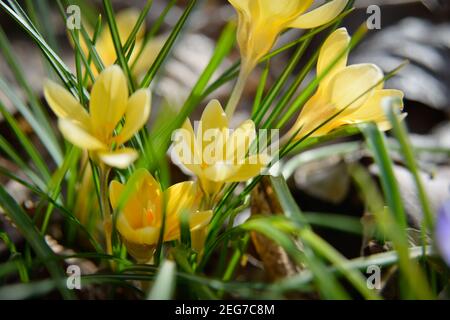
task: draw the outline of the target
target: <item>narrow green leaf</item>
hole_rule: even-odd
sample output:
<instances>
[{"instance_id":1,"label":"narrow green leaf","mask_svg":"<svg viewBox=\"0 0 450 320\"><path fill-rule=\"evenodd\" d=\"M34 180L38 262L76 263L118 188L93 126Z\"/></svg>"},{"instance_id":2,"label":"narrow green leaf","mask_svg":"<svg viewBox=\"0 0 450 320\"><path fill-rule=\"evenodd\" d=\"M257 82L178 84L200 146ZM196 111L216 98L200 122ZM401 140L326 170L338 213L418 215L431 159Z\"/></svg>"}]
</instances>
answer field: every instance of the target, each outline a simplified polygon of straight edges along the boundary
<instances>
[{"instance_id":1,"label":"narrow green leaf","mask_svg":"<svg viewBox=\"0 0 450 320\"><path fill-rule=\"evenodd\" d=\"M140 87L144 88L149 87L152 81L165 60L168 56L176 40L180 34L188 18L192 12L198 0L190 0L187 6L182 15L179 19L158 55L156 59L144 77L141 83Z\"/></svg>"}]
</instances>

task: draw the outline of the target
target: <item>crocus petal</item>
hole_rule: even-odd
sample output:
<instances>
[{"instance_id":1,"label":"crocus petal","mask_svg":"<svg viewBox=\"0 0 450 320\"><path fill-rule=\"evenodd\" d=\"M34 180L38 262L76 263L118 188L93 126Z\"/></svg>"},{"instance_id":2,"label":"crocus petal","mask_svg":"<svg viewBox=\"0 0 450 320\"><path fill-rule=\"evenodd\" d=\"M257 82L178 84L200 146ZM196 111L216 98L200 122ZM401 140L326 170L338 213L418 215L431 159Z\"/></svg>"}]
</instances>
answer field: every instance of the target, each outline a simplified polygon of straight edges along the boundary
<instances>
[{"instance_id":1,"label":"crocus petal","mask_svg":"<svg viewBox=\"0 0 450 320\"><path fill-rule=\"evenodd\" d=\"M164 197L167 202L166 210L168 219L174 219L178 220L180 215L183 210L187 210L192 211L192 208L198 203L199 199L199 191L194 181L189 181L187 182L182 182L171 186L164 191Z\"/></svg>"},{"instance_id":2,"label":"crocus petal","mask_svg":"<svg viewBox=\"0 0 450 320\"><path fill-rule=\"evenodd\" d=\"M330 102L336 106L340 110L346 107L346 113L350 112L359 106L367 100L375 89L382 88L383 73L380 68L373 64L356 64L347 67L337 73L330 81L329 87L325 89L330 98Z\"/></svg>"},{"instance_id":3,"label":"crocus petal","mask_svg":"<svg viewBox=\"0 0 450 320\"><path fill-rule=\"evenodd\" d=\"M112 132L126 111L128 96L128 89L126 77L120 67L114 65L105 69L96 80L91 92L90 111L93 130L98 130L100 134L106 137L112 134Z\"/></svg>"},{"instance_id":4,"label":"crocus petal","mask_svg":"<svg viewBox=\"0 0 450 320\"><path fill-rule=\"evenodd\" d=\"M121 235L123 237L129 242L136 244L149 245L153 245L157 243L159 237L160 227L154 227L150 226L138 229L133 228L129 223L125 216L119 213L117 220L117 229Z\"/></svg>"},{"instance_id":5,"label":"crocus petal","mask_svg":"<svg viewBox=\"0 0 450 320\"><path fill-rule=\"evenodd\" d=\"M197 145L202 146L200 151L202 156L202 163L210 165L214 162L222 160L225 152L225 145L228 134L228 119L219 101L217 100L211 100L205 108L202 114L197 134Z\"/></svg>"},{"instance_id":6,"label":"crocus petal","mask_svg":"<svg viewBox=\"0 0 450 320\"><path fill-rule=\"evenodd\" d=\"M225 162L217 162L215 164L204 169L203 173L203 177L214 182L223 182L231 176L235 170L235 167Z\"/></svg>"},{"instance_id":7,"label":"crocus petal","mask_svg":"<svg viewBox=\"0 0 450 320\"><path fill-rule=\"evenodd\" d=\"M117 57L111 33L109 27L106 26L102 31L95 47L105 66L111 66L116 61ZM125 44L137 21L140 13L134 9L127 9L118 13L115 18L120 39L122 44ZM130 59L133 62L133 55L138 52L141 46L142 39L145 33L145 26L142 24L136 36L135 51Z\"/></svg>"},{"instance_id":8,"label":"crocus petal","mask_svg":"<svg viewBox=\"0 0 450 320\"><path fill-rule=\"evenodd\" d=\"M253 155L248 157L243 164L234 166L233 173L229 177L225 179L225 182L237 182L246 181L254 177L259 175L269 162L269 158L262 154L257 155Z\"/></svg>"},{"instance_id":9,"label":"crocus petal","mask_svg":"<svg viewBox=\"0 0 450 320\"><path fill-rule=\"evenodd\" d=\"M253 0L252 3L259 3L258 7L261 18L274 19L272 18L288 21L298 16L308 9L312 4L313 0L294 1L290 0ZM252 6L256 8L256 5Z\"/></svg>"},{"instance_id":10,"label":"crocus petal","mask_svg":"<svg viewBox=\"0 0 450 320\"><path fill-rule=\"evenodd\" d=\"M194 231L204 227L209 224L210 221L212 217L212 212L213 211L209 210L208 211L196 212L192 213L189 218L189 223L191 231Z\"/></svg>"},{"instance_id":11,"label":"crocus petal","mask_svg":"<svg viewBox=\"0 0 450 320\"><path fill-rule=\"evenodd\" d=\"M122 44L124 44L133 30L137 22L140 15L139 11L131 8L131 9L124 10L120 12L116 15L116 22ZM141 24L141 25L136 35L136 39L142 38L145 34L145 24Z\"/></svg>"},{"instance_id":12,"label":"crocus petal","mask_svg":"<svg viewBox=\"0 0 450 320\"><path fill-rule=\"evenodd\" d=\"M102 162L112 167L115 167L121 169L125 169L130 165L138 158L138 154L136 150L129 148L124 148L113 151L104 151L98 152L98 156Z\"/></svg>"},{"instance_id":13,"label":"crocus petal","mask_svg":"<svg viewBox=\"0 0 450 320\"><path fill-rule=\"evenodd\" d=\"M214 99L210 101L203 111L201 118L202 129L205 131L212 128L216 128L220 129L224 128L228 128L228 119L219 101Z\"/></svg>"},{"instance_id":14,"label":"crocus petal","mask_svg":"<svg viewBox=\"0 0 450 320\"><path fill-rule=\"evenodd\" d=\"M140 89L135 92L129 99L126 107L125 120L125 124L120 133L116 138L116 142L119 144L122 144L127 141L136 133L142 128L147 121L150 113L151 107L151 92L147 89Z\"/></svg>"},{"instance_id":15,"label":"crocus petal","mask_svg":"<svg viewBox=\"0 0 450 320\"><path fill-rule=\"evenodd\" d=\"M320 87L326 87L331 79L338 71L342 70L346 66L348 57L348 47L350 43L350 37L347 32L346 28L340 28L333 32L325 41L322 47L321 47L317 64L317 75L319 76L325 73L326 69L332 66L332 67L325 76L320 83ZM340 54L345 53L336 63L335 61ZM335 63L333 66L333 61Z\"/></svg>"},{"instance_id":16,"label":"crocus petal","mask_svg":"<svg viewBox=\"0 0 450 320\"><path fill-rule=\"evenodd\" d=\"M314 28L325 24L329 22L333 19L340 14L347 4L348 0L335 0L327 3L314 10L300 16L294 21L290 25L291 28L298 28L305 29Z\"/></svg>"},{"instance_id":17,"label":"crocus petal","mask_svg":"<svg viewBox=\"0 0 450 320\"><path fill-rule=\"evenodd\" d=\"M71 120L60 118L58 121L58 126L61 132L65 138L67 140L76 146L82 149L93 150L103 150L107 148L107 146L79 125Z\"/></svg>"},{"instance_id":18,"label":"crocus petal","mask_svg":"<svg viewBox=\"0 0 450 320\"><path fill-rule=\"evenodd\" d=\"M137 198L137 192L131 193L128 199L123 199L126 201L123 205L121 214L127 221L127 223L131 228L136 229L143 227L142 222L142 213L143 209ZM109 190L109 194L111 205L113 209L117 209L120 204L122 194L125 188L125 186L119 182L114 179L110 184Z\"/></svg>"},{"instance_id":19,"label":"crocus petal","mask_svg":"<svg viewBox=\"0 0 450 320\"><path fill-rule=\"evenodd\" d=\"M187 119L179 130L174 131L172 137L173 145L173 149L172 149L175 154L174 162L180 162L188 170L197 175L201 174L201 167L200 167L202 158L201 155L202 151L198 146L194 132L190 121Z\"/></svg>"},{"instance_id":20,"label":"crocus petal","mask_svg":"<svg viewBox=\"0 0 450 320\"><path fill-rule=\"evenodd\" d=\"M370 98L358 109L342 119L342 122L350 124L352 123L367 122L371 121L377 123L377 124L381 130L387 130L391 128L391 126L388 120L382 107L383 99L388 98L398 98L401 102L404 95L402 91L393 89L384 89L382 90L375 90ZM403 104L399 104L400 110L403 108Z\"/></svg>"},{"instance_id":21,"label":"crocus petal","mask_svg":"<svg viewBox=\"0 0 450 320\"><path fill-rule=\"evenodd\" d=\"M250 15L250 11L249 4L251 0L228 0L231 5L237 10L241 12L245 12L248 15Z\"/></svg>"},{"instance_id":22,"label":"crocus petal","mask_svg":"<svg viewBox=\"0 0 450 320\"><path fill-rule=\"evenodd\" d=\"M248 151L250 146L255 139L256 135L255 125L252 120L246 120L237 128L233 132L230 136L227 142L226 151L227 151L226 158L228 162L229 160L232 164L236 164L236 162L246 157Z\"/></svg>"},{"instance_id":23,"label":"crocus petal","mask_svg":"<svg viewBox=\"0 0 450 320\"><path fill-rule=\"evenodd\" d=\"M164 45L167 38L162 36L160 36L152 39L147 42L142 50L142 52L137 59L136 57L139 51L135 49L130 57L130 61L133 65L132 71L134 75L138 77L144 74L150 67L156 59L161 50Z\"/></svg>"},{"instance_id":24,"label":"crocus petal","mask_svg":"<svg viewBox=\"0 0 450 320\"><path fill-rule=\"evenodd\" d=\"M112 180L109 187L109 196L112 208L115 209L117 208L119 204L119 200L125 186L121 183L115 180Z\"/></svg>"},{"instance_id":25,"label":"crocus petal","mask_svg":"<svg viewBox=\"0 0 450 320\"><path fill-rule=\"evenodd\" d=\"M75 121L85 129L89 128L89 116L87 112L81 105L65 88L54 82L50 80L46 80L44 86L44 93L46 100L53 111L59 118L67 118Z\"/></svg>"}]
</instances>

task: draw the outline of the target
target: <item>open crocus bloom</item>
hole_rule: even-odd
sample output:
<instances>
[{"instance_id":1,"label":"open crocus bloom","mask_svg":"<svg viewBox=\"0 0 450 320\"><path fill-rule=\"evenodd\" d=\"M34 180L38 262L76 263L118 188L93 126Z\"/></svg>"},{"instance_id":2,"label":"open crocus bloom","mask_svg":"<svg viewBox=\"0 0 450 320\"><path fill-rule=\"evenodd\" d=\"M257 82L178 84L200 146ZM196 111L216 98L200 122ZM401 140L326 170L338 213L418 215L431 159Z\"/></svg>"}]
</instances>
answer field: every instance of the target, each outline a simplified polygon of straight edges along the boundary
<instances>
[{"instance_id":1,"label":"open crocus bloom","mask_svg":"<svg viewBox=\"0 0 450 320\"><path fill-rule=\"evenodd\" d=\"M258 175L268 163L269 159L266 154L249 154L249 150L256 137L255 124L250 120L244 121L239 127L231 131L228 127L228 119L219 101L213 99L206 107L198 124L196 134L188 118L182 128L176 131L173 138L176 160L198 177L202 189L206 195L214 195L219 192L224 183L246 181Z\"/></svg>"},{"instance_id":2,"label":"open crocus bloom","mask_svg":"<svg viewBox=\"0 0 450 320\"><path fill-rule=\"evenodd\" d=\"M293 134L298 131L295 140L299 140L306 135L315 136L324 135L337 128L344 125L365 122L375 122L381 130L390 130L390 125L385 115L382 104L384 98L397 98L400 102L397 107L403 108L402 100L403 94L400 90L383 89L383 73L375 64L359 64L346 66L348 54L347 50L350 42L350 38L345 28L340 28L334 32L326 39L320 51L317 66L317 73L320 77L328 69L333 66L321 81L315 94L307 101L289 134ZM344 53L343 57L339 58Z\"/></svg>"},{"instance_id":3,"label":"open crocus bloom","mask_svg":"<svg viewBox=\"0 0 450 320\"><path fill-rule=\"evenodd\" d=\"M125 201L117 220L117 229L121 235L131 255L139 261L148 261L152 254L154 246L158 243L160 231L162 224L164 207L166 211L163 241L172 241L180 238L180 216L185 213L189 215L189 225L192 233L206 227L212 216L212 211L199 212L197 209L202 196L194 182L184 182L173 185L163 192L160 185L146 169L139 169L134 172L126 186L116 181L112 181L110 185L110 201L113 208L117 210L121 200ZM125 189L129 195L127 199L120 199ZM128 186L129 182L133 185Z\"/></svg>"},{"instance_id":4,"label":"open crocus bloom","mask_svg":"<svg viewBox=\"0 0 450 320\"><path fill-rule=\"evenodd\" d=\"M145 73L155 60L164 43L162 39L157 37L151 40L144 45L145 27L143 24L136 34L136 39L133 50L129 60L130 66L133 66L132 71L135 76L139 76ZM97 52L101 60L105 66L110 66L114 64L117 59L117 57L110 29L106 26L101 32L95 46ZM115 17L121 43L124 45L134 28L138 20L140 13L134 9L128 9L118 13ZM89 52L88 48L85 44L83 40L81 43L86 56ZM93 64L91 69L95 76L96 69ZM139 56L138 54L142 49L142 52Z\"/></svg>"},{"instance_id":5,"label":"open crocus bloom","mask_svg":"<svg viewBox=\"0 0 450 320\"><path fill-rule=\"evenodd\" d=\"M93 160L102 162L111 167L126 168L139 156L133 148L120 147L143 127L149 117L151 105L151 92L147 89L140 89L129 97L126 77L120 67L112 66L105 69L96 80L91 92L89 107L89 114L83 107L65 88L51 81L46 81L44 88L45 97L49 105L58 117L58 126L64 137L70 142L78 147L89 151ZM126 118L123 125L119 130L117 127L124 116Z\"/></svg>"},{"instance_id":6,"label":"open crocus bloom","mask_svg":"<svg viewBox=\"0 0 450 320\"><path fill-rule=\"evenodd\" d=\"M290 28L300 28L305 29L317 27L327 23L334 19L346 6L348 0L333 0L318 8L306 13L304 12L313 4L313 0L229 0L238 13L238 27L237 36L238 42L241 52L243 68L252 69L264 55L268 53L273 46L279 34L284 30Z\"/></svg>"}]
</instances>

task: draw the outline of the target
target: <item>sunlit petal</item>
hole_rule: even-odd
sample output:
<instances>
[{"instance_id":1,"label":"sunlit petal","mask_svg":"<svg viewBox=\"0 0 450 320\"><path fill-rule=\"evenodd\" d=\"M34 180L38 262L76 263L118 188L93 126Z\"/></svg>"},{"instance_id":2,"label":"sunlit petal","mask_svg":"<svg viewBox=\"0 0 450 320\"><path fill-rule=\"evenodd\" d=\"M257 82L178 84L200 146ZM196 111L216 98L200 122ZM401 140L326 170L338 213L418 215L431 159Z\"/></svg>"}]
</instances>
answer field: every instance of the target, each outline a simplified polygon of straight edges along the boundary
<instances>
[{"instance_id":1,"label":"sunlit petal","mask_svg":"<svg viewBox=\"0 0 450 320\"><path fill-rule=\"evenodd\" d=\"M389 122L386 116L382 106L383 100L387 98L398 98L401 102L403 98L403 92L399 90L389 89L384 89L382 90L375 90L370 98L359 108L341 120L342 122L347 124L372 121L377 123L380 129L387 130L391 127ZM399 106L400 110L403 108L402 102Z\"/></svg>"},{"instance_id":2,"label":"sunlit petal","mask_svg":"<svg viewBox=\"0 0 450 320\"><path fill-rule=\"evenodd\" d=\"M96 80L91 91L90 110L91 119L94 130L98 130L100 135L110 135L126 111L128 96L128 89L126 77L120 67L114 65L104 70Z\"/></svg>"},{"instance_id":3,"label":"sunlit petal","mask_svg":"<svg viewBox=\"0 0 450 320\"><path fill-rule=\"evenodd\" d=\"M87 112L81 105L78 100L73 97L65 88L54 82L50 80L46 80L44 86L44 94L47 101L49 105L57 116L61 118L67 118L77 122L81 126L86 129L89 128L89 116Z\"/></svg>"},{"instance_id":4,"label":"sunlit petal","mask_svg":"<svg viewBox=\"0 0 450 320\"><path fill-rule=\"evenodd\" d=\"M335 105L339 110L345 108L349 109L348 112L350 112L366 101L371 95L374 90L383 86L383 73L380 68L373 64L355 64L357 65L352 65L340 71L331 79L328 93L330 98L331 103Z\"/></svg>"},{"instance_id":5,"label":"sunlit petal","mask_svg":"<svg viewBox=\"0 0 450 320\"><path fill-rule=\"evenodd\" d=\"M235 165L235 162L246 157L248 151L253 141L255 140L256 136L255 123L251 120L246 120L237 128L233 131L228 140L226 148L227 152L226 159Z\"/></svg>"},{"instance_id":6,"label":"sunlit petal","mask_svg":"<svg viewBox=\"0 0 450 320\"><path fill-rule=\"evenodd\" d=\"M229 177L224 180L227 182L235 182L246 181L262 173L262 170L265 168L269 161L268 157L262 154L257 155L253 155L248 157L243 164L237 166L233 166L233 173Z\"/></svg>"},{"instance_id":7,"label":"sunlit petal","mask_svg":"<svg viewBox=\"0 0 450 320\"><path fill-rule=\"evenodd\" d=\"M151 106L151 92L147 89L140 89L133 94L129 99L126 107L125 118L125 126L121 129L120 134L116 137L116 141L118 144L122 144L127 141L143 127L147 121L150 114Z\"/></svg>"},{"instance_id":8,"label":"sunlit petal","mask_svg":"<svg viewBox=\"0 0 450 320\"><path fill-rule=\"evenodd\" d=\"M328 72L325 77L321 80L320 87L322 88L327 86L330 80L337 72L345 68L347 63L348 53L348 47L350 43L350 37L347 32L346 28L340 28L333 32L325 41L320 50L319 56L317 64L317 75L319 76L326 73L327 69L333 66ZM342 58L335 62L339 55L343 54ZM333 61L335 64L333 65Z\"/></svg>"},{"instance_id":9,"label":"sunlit petal","mask_svg":"<svg viewBox=\"0 0 450 320\"><path fill-rule=\"evenodd\" d=\"M60 118L58 121L58 126L61 132L66 139L73 144L78 147L83 149L92 150L106 150L107 146L83 128L76 123L71 120Z\"/></svg>"},{"instance_id":10,"label":"sunlit petal","mask_svg":"<svg viewBox=\"0 0 450 320\"><path fill-rule=\"evenodd\" d=\"M167 202L166 212L168 216L178 219L177 215L181 214L183 210L191 210L199 202L200 198L199 191L194 181L188 181L175 184L170 187L164 192L164 196Z\"/></svg>"},{"instance_id":11,"label":"sunlit petal","mask_svg":"<svg viewBox=\"0 0 450 320\"><path fill-rule=\"evenodd\" d=\"M112 167L115 167L121 169L125 169L130 165L137 159L138 155L137 151L133 149L129 148L123 148L113 151L102 151L98 152L98 156L102 162Z\"/></svg>"},{"instance_id":12,"label":"sunlit petal","mask_svg":"<svg viewBox=\"0 0 450 320\"><path fill-rule=\"evenodd\" d=\"M318 8L300 16L290 24L290 27L295 28L300 28L304 29L315 28L319 26L323 25L329 22L333 19L340 14L347 4L348 0L333 0L323 5Z\"/></svg>"}]
</instances>

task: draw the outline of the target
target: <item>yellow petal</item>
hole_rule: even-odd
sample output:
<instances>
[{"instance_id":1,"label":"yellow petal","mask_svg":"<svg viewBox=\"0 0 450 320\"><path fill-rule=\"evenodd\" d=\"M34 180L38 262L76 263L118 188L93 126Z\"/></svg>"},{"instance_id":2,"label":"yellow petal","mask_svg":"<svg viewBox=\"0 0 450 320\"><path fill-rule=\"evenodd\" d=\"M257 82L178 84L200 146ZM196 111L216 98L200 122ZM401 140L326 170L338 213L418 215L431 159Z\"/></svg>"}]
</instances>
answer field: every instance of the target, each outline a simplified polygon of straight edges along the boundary
<instances>
[{"instance_id":1,"label":"yellow petal","mask_svg":"<svg viewBox=\"0 0 450 320\"><path fill-rule=\"evenodd\" d=\"M270 19L277 19L284 20L288 22L292 19L297 17L305 11L306 11L313 1L311 0L296 1L288 0L252 0L252 7L255 13L258 12L262 17ZM260 5L256 5L257 2Z\"/></svg>"},{"instance_id":2,"label":"yellow petal","mask_svg":"<svg viewBox=\"0 0 450 320\"><path fill-rule=\"evenodd\" d=\"M210 221L212 217L213 212L210 210L207 211L197 212L192 213L189 217L189 220L190 230L193 231L197 230L204 227L209 224Z\"/></svg>"},{"instance_id":3,"label":"yellow petal","mask_svg":"<svg viewBox=\"0 0 450 320\"><path fill-rule=\"evenodd\" d=\"M404 96L402 91L393 89L385 89L381 90L375 90L372 96L367 100L365 104L355 111L350 114L346 117L342 119L343 123L347 124L363 122L376 122L381 130L387 130L391 127L389 122L386 116L382 106L383 100L387 98L398 98L401 102ZM403 108L403 104L399 104L400 110Z\"/></svg>"},{"instance_id":4,"label":"yellow petal","mask_svg":"<svg viewBox=\"0 0 450 320\"><path fill-rule=\"evenodd\" d=\"M217 163L204 169L203 173L203 177L214 182L223 182L227 180L234 172L236 169L236 167L225 162L217 162Z\"/></svg>"},{"instance_id":5,"label":"yellow petal","mask_svg":"<svg viewBox=\"0 0 450 320\"><path fill-rule=\"evenodd\" d=\"M233 164L236 164L236 162L246 157L249 148L256 137L255 123L251 120L245 120L239 127L234 130L228 139L226 149L227 152L226 157L227 161L229 161Z\"/></svg>"},{"instance_id":6,"label":"yellow petal","mask_svg":"<svg viewBox=\"0 0 450 320\"><path fill-rule=\"evenodd\" d=\"M57 116L60 118L67 118L78 123L81 126L86 129L89 128L89 116L87 112L75 98L65 88L54 82L50 80L46 80L44 86L44 94L47 101L49 105Z\"/></svg>"},{"instance_id":7,"label":"yellow petal","mask_svg":"<svg viewBox=\"0 0 450 320\"><path fill-rule=\"evenodd\" d=\"M203 131L213 128L217 128L221 129L224 128L228 128L228 119L219 101L214 99L210 101L203 111L201 118L201 123Z\"/></svg>"},{"instance_id":8,"label":"yellow petal","mask_svg":"<svg viewBox=\"0 0 450 320\"><path fill-rule=\"evenodd\" d=\"M154 227L150 226L142 228L136 229L131 226L126 218L123 214L119 214L117 220L117 229L123 238L124 237L127 241L137 244L148 245L153 245L157 243L159 237L160 227Z\"/></svg>"},{"instance_id":9,"label":"yellow petal","mask_svg":"<svg viewBox=\"0 0 450 320\"><path fill-rule=\"evenodd\" d=\"M352 111L366 101L371 95L374 90L382 87L383 72L375 64L355 64L347 67L337 73L330 81L329 88L326 88L327 93L330 98L330 102L335 105L338 110L345 108L347 108L345 114Z\"/></svg>"},{"instance_id":10,"label":"yellow petal","mask_svg":"<svg viewBox=\"0 0 450 320\"><path fill-rule=\"evenodd\" d=\"M210 177L205 175L208 173L206 169L204 174L202 171L202 175L198 175L198 179L201 190L203 191L205 195L209 195L210 196L219 194L224 185L224 181L217 181L219 182L212 181Z\"/></svg>"},{"instance_id":11,"label":"yellow petal","mask_svg":"<svg viewBox=\"0 0 450 320\"><path fill-rule=\"evenodd\" d=\"M115 167L121 169L125 169L130 165L138 158L138 154L136 150L129 148L123 148L113 151L101 151L97 153L100 160L111 167Z\"/></svg>"},{"instance_id":12,"label":"yellow petal","mask_svg":"<svg viewBox=\"0 0 450 320\"><path fill-rule=\"evenodd\" d=\"M103 150L108 147L98 139L92 135L87 131L76 123L68 119L60 118L58 121L58 126L65 139L82 149L93 150Z\"/></svg>"},{"instance_id":13,"label":"yellow petal","mask_svg":"<svg viewBox=\"0 0 450 320\"><path fill-rule=\"evenodd\" d=\"M300 16L294 21L290 25L291 28L299 28L303 29L314 28L325 24L329 22L333 19L340 14L347 4L348 0L333 0L323 5L318 8Z\"/></svg>"},{"instance_id":14,"label":"yellow petal","mask_svg":"<svg viewBox=\"0 0 450 320\"><path fill-rule=\"evenodd\" d=\"M176 160L181 162L181 164L194 174L199 175L201 174L202 155L202 151L198 145L196 139L192 125L188 118L184 123L182 127L174 132L172 136L173 146L173 150L177 158Z\"/></svg>"},{"instance_id":15,"label":"yellow petal","mask_svg":"<svg viewBox=\"0 0 450 320\"><path fill-rule=\"evenodd\" d=\"M235 9L239 11L244 12L249 15L250 13L249 4L251 0L228 0L228 1Z\"/></svg>"},{"instance_id":16,"label":"yellow petal","mask_svg":"<svg viewBox=\"0 0 450 320\"><path fill-rule=\"evenodd\" d=\"M213 162L223 160L225 151L225 145L228 134L228 119L219 101L217 100L211 100L205 108L202 115L197 133L197 145L201 145L201 150L198 151L201 154L202 164L211 165Z\"/></svg>"},{"instance_id":17,"label":"yellow petal","mask_svg":"<svg viewBox=\"0 0 450 320\"><path fill-rule=\"evenodd\" d=\"M116 181L112 181L110 185L110 199L112 207L115 209L120 205L120 201L124 201L122 209L122 213L130 226L134 229L145 228L143 227L152 226L159 227L161 224L162 202L160 185L147 170L142 168L143 169L137 169L129 178L126 187ZM123 191L129 192L127 199L121 199ZM152 220L148 222L148 213L152 214Z\"/></svg>"},{"instance_id":18,"label":"yellow petal","mask_svg":"<svg viewBox=\"0 0 450 320\"><path fill-rule=\"evenodd\" d=\"M142 52L137 59L133 53L129 60L133 63L133 74L138 77L144 74L152 65L162 48L166 41L166 37L160 36L152 39L147 42L142 50ZM139 51L135 49L136 55Z\"/></svg>"},{"instance_id":19,"label":"yellow petal","mask_svg":"<svg viewBox=\"0 0 450 320\"><path fill-rule=\"evenodd\" d=\"M116 21L118 29L122 44L124 45L136 24L138 20L140 13L139 11L132 8L126 10L120 11L116 16ZM145 24L142 24L136 35L137 40L141 38L145 35Z\"/></svg>"},{"instance_id":20,"label":"yellow petal","mask_svg":"<svg viewBox=\"0 0 450 320\"><path fill-rule=\"evenodd\" d=\"M116 209L117 208L119 204L119 200L125 186L116 180L112 180L109 187L109 196L111 205L113 209Z\"/></svg>"},{"instance_id":21,"label":"yellow petal","mask_svg":"<svg viewBox=\"0 0 450 320\"><path fill-rule=\"evenodd\" d=\"M141 175L138 178L137 195L140 206L147 211L151 211L153 215L153 221L142 223L145 225L161 226L162 222L163 206L163 193L160 185L158 181L145 169L137 169L133 175Z\"/></svg>"},{"instance_id":22,"label":"yellow petal","mask_svg":"<svg viewBox=\"0 0 450 320\"><path fill-rule=\"evenodd\" d=\"M254 155L250 156L246 159L244 164L233 166L233 173L229 177L225 179L225 182L237 182L246 181L255 177L261 174L263 169L265 168L269 161L268 157L262 154L258 155Z\"/></svg>"},{"instance_id":23,"label":"yellow petal","mask_svg":"<svg viewBox=\"0 0 450 320\"><path fill-rule=\"evenodd\" d=\"M129 98L125 114L125 123L123 128L121 129L120 134L116 137L116 141L118 144L122 144L127 141L144 126L148 119L150 113L151 107L151 94L149 89L145 89L138 90Z\"/></svg>"},{"instance_id":24,"label":"yellow petal","mask_svg":"<svg viewBox=\"0 0 450 320\"><path fill-rule=\"evenodd\" d=\"M128 89L126 77L119 66L114 65L107 68L102 72L96 80L91 92L90 109L91 120L93 129L101 135L106 137L111 134L118 123L123 116L126 110L128 97Z\"/></svg>"},{"instance_id":25,"label":"yellow petal","mask_svg":"<svg viewBox=\"0 0 450 320\"><path fill-rule=\"evenodd\" d=\"M325 41L320 51L318 60L317 65L317 75L319 76L325 73L325 72L333 63L336 58L347 50L347 52L343 55L341 59L335 63L331 69L324 78L320 81L320 87L326 87L334 75L345 67L347 63L348 53L348 47L350 43L350 37L347 32L346 28L340 28L333 32Z\"/></svg>"},{"instance_id":26,"label":"yellow petal","mask_svg":"<svg viewBox=\"0 0 450 320\"><path fill-rule=\"evenodd\" d=\"M106 67L110 66L116 61L117 57L114 45L109 27L106 26L102 31L98 40L95 47L103 62ZM134 9L129 9L121 11L117 14L115 18L120 38L122 45L124 45L132 31L138 19L140 13ZM143 23L140 28L136 36L135 50L140 48L142 39L145 33L145 27ZM133 61L132 56L130 61Z\"/></svg>"},{"instance_id":27,"label":"yellow petal","mask_svg":"<svg viewBox=\"0 0 450 320\"><path fill-rule=\"evenodd\" d=\"M192 211L197 205L200 199L200 195L196 185L192 180L187 182L183 182L173 185L164 191L165 199L167 202L166 212L167 214L167 219L174 219L178 220L179 216L182 212L184 210Z\"/></svg>"}]
</instances>

